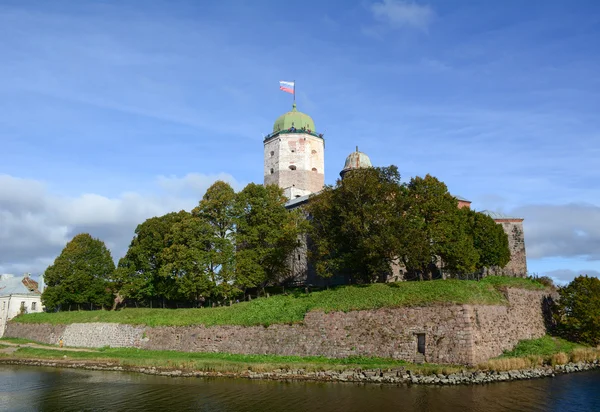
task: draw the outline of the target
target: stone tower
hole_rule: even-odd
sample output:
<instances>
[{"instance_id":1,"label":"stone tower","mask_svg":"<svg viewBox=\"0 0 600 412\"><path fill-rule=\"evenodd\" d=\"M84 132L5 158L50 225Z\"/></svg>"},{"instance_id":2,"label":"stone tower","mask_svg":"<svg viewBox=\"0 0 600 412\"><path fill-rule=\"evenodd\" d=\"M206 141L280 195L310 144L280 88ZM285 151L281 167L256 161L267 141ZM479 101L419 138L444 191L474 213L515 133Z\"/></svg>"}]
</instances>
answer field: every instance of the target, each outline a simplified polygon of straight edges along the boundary
<instances>
[{"instance_id":1,"label":"stone tower","mask_svg":"<svg viewBox=\"0 0 600 412\"><path fill-rule=\"evenodd\" d=\"M508 237L509 248L511 254L511 258L508 264L503 268L491 267L486 270L487 274L511 276L516 277L527 277L527 268L525 244L523 222L524 218L507 216L501 213L484 210L483 213L493 218L496 223L501 225Z\"/></svg>"},{"instance_id":2,"label":"stone tower","mask_svg":"<svg viewBox=\"0 0 600 412\"><path fill-rule=\"evenodd\" d=\"M324 186L324 140L322 134L316 133L314 123L310 115L297 111L295 102L291 111L280 116L275 122L272 133L264 138L264 184L275 184L284 189L285 196L290 200L313 193L319 192Z\"/></svg>"}]
</instances>

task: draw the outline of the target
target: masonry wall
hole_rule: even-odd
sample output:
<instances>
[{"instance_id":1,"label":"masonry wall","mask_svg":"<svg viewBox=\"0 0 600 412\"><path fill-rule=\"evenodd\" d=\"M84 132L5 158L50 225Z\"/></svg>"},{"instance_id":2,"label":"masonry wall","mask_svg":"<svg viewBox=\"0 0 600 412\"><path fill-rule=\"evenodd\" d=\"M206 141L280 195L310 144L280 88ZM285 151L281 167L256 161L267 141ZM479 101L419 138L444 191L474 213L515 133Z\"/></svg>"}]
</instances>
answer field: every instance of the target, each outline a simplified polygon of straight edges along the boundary
<instances>
[{"instance_id":1,"label":"masonry wall","mask_svg":"<svg viewBox=\"0 0 600 412\"><path fill-rule=\"evenodd\" d=\"M509 289L505 292L510 303L506 306L499 305L495 306L489 306L479 305L466 307L465 315L469 317L468 322L471 327L472 357L468 363L476 364L501 354L504 350L513 348L520 340L540 338L546 333L545 320L545 311L546 301L552 298L551 294L519 289Z\"/></svg>"},{"instance_id":2,"label":"masonry wall","mask_svg":"<svg viewBox=\"0 0 600 412\"><path fill-rule=\"evenodd\" d=\"M264 184L276 184L283 188L293 187L297 189L304 190L308 193L316 193L324 187L324 142L322 138L303 133L292 133L288 134L281 134L265 142L264 149Z\"/></svg>"},{"instance_id":3,"label":"masonry wall","mask_svg":"<svg viewBox=\"0 0 600 412\"><path fill-rule=\"evenodd\" d=\"M507 235L509 244L509 248L511 256L509 263L503 268L495 267L488 268L484 271L486 275L500 275L518 277L527 277L527 269L526 254L523 223L523 219L495 219L496 223L502 225L503 229Z\"/></svg>"},{"instance_id":4,"label":"masonry wall","mask_svg":"<svg viewBox=\"0 0 600 412\"><path fill-rule=\"evenodd\" d=\"M302 324L243 327L231 326L150 327L96 323L61 326L9 323L5 336L18 337L54 344L62 337L65 345L88 347L136 347L145 349L250 354L265 354L332 357L337 358L360 355L402 359L413 362L419 359L417 351L417 334L425 334L425 361L437 363L474 364L500 354L503 350L512 348L519 340L544 336L545 332L542 311L542 301L546 293L517 290L507 292L510 302L508 306L456 305L326 313L309 311Z\"/></svg>"}]
</instances>

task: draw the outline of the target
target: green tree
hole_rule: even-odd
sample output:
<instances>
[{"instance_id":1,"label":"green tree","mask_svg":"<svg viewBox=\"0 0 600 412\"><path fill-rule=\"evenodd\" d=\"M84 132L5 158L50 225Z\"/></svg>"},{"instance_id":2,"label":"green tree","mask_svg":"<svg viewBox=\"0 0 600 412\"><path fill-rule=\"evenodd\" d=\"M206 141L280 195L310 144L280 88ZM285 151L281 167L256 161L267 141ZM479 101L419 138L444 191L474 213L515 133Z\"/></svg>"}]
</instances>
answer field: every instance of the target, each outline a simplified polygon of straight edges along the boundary
<instances>
[{"instance_id":1,"label":"green tree","mask_svg":"<svg viewBox=\"0 0 600 412\"><path fill-rule=\"evenodd\" d=\"M263 186L251 183L236 195L236 273L235 277L236 285L242 290L254 287L264 287L270 282L276 282L289 274L288 260L298 245L298 237L305 229L305 220L299 210L288 211L285 207L286 199L283 195L282 189L274 185Z\"/></svg>"},{"instance_id":2,"label":"green tree","mask_svg":"<svg viewBox=\"0 0 600 412\"><path fill-rule=\"evenodd\" d=\"M427 175L423 178L419 177L412 178L406 189L402 223L400 227L401 247L400 259L409 273L421 279L431 279L441 262L441 267L450 274L465 273L471 273L475 271L479 257L465 223L459 214L458 201L449 193L445 184L431 175Z\"/></svg>"},{"instance_id":3,"label":"green tree","mask_svg":"<svg viewBox=\"0 0 600 412\"><path fill-rule=\"evenodd\" d=\"M47 286L42 295L42 300L46 308L62 310L75 306L77 308L92 308L92 305L103 306L109 306L112 301L112 293L109 287L109 283L115 268L110 252L101 240L93 238L86 232L75 236L65 247L52 265L47 268L44 274L44 279Z\"/></svg>"},{"instance_id":4,"label":"green tree","mask_svg":"<svg viewBox=\"0 0 600 412\"><path fill-rule=\"evenodd\" d=\"M559 289L559 298L554 315L558 332L567 339L595 346L600 344L600 279L586 276L577 277L565 287Z\"/></svg>"},{"instance_id":5,"label":"green tree","mask_svg":"<svg viewBox=\"0 0 600 412\"><path fill-rule=\"evenodd\" d=\"M461 208L460 213L466 227L466 231L472 238L474 246L478 253L479 257L477 265L478 270L485 268L497 267L504 268L510 260L511 255L509 247L508 238L501 225L497 224L491 217L482 213L474 211L468 208Z\"/></svg>"},{"instance_id":6,"label":"green tree","mask_svg":"<svg viewBox=\"0 0 600 412\"><path fill-rule=\"evenodd\" d=\"M403 188L400 184L400 176L395 165L385 168L370 168L353 170L345 175L343 179L338 180L335 187L328 186L310 200L307 210L310 216L311 228L310 236L313 243L311 257L320 276L326 278L338 273L346 274L356 282L365 283L374 281L390 272L392 263L399 253L399 239L398 232L402 221Z\"/></svg>"},{"instance_id":7,"label":"green tree","mask_svg":"<svg viewBox=\"0 0 600 412\"><path fill-rule=\"evenodd\" d=\"M160 275L164 277L175 281L177 289L177 298L181 298L201 305L208 297L217 295L217 281L215 272L211 270L210 248L213 238L212 229L208 223L197 216L192 215L175 224L167 237L167 246L162 253L163 264L160 269Z\"/></svg>"},{"instance_id":8,"label":"green tree","mask_svg":"<svg viewBox=\"0 0 600 412\"><path fill-rule=\"evenodd\" d=\"M185 211L180 211L167 214L163 216L150 218L138 226L125 256L120 259L115 275L115 282L121 296L135 299L140 301L156 299L167 300L174 298L178 292L175 278L160 275L160 269L164 263L162 254L164 249L168 247L167 240L169 234L175 225L191 215Z\"/></svg>"},{"instance_id":9,"label":"green tree","mask_svg":"<svg viewBox=\"0 0 600 412\"><path fill-rule=\"evenodd\" d=\"M196 208L192 210L192 216L199 218L208 224L210 235L207 240L206 258L208 262L208 276L217 288L219 294L226 298L230 298L240 292L234 285L235 265L235 225L236 213L235 202L236 196L234 191L228 183L221 181L217 181L209 188Z\"/></svg>"}]
</instances>

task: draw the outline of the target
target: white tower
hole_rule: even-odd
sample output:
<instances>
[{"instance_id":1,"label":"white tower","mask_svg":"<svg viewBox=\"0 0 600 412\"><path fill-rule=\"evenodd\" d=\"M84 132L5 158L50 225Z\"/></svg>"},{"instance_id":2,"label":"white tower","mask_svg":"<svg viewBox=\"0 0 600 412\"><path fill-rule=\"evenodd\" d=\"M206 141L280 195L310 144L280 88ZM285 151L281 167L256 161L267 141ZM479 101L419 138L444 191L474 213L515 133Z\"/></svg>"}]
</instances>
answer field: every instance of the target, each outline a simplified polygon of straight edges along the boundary
<instances>
[{"instance_id":1,"label":"white tower","mask_svg":"<svg viewBox=\"0 0 600 412\"><path fill-rule=\"evenodd\" d=\"M276 184L284 189L285 195L289 200L320 191L324 185L324 140L322 134L316 133L314 123L310 115L297 111L295 102L291 111L284 114L277 119L274 125L272 133L264 139L264 184Z\"/></svg>"}]
</instances>

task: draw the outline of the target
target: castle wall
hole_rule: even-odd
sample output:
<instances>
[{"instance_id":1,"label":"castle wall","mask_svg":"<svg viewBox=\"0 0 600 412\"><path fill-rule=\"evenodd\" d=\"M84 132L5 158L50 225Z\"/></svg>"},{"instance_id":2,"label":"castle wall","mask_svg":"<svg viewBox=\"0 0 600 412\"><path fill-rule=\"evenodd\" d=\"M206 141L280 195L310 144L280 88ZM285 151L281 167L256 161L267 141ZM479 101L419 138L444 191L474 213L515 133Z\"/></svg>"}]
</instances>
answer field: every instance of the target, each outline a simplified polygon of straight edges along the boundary
<instances>
[{"instance_id":1,"label":"castle wall","mask_svg":"<svg viewBox=\"0 0 600 412\"><path fill-rule=\"evenodd\" d=\"M540 337L545 334L542 309L543 297L549 293L514 289L507 292L509 305L440 305L425 307L388 308L372 310L327 313L316 311L307 313L302 323L264 326L224 326L150 327L101 323L77 324L62 326L10 323L4 336L30 339L55 345L62 336L65 345L86 347L123 346L157 350L310 356L324 356L334 358L353 356L373 356L400 359L413 362L424 359L417 352L417 334L425 334L425 361L437 363L476 364L512 348L519 340Z\"/></svg>"},{"instance_id":2,"label":"castle wall","mask_svg":"<svg viewBox=\"0 0 600 412\"><path fill-rule=\"evenodd\" d=\"M527 277L527 268L525 244L524 238L523 219L495 219L496 223L502 225L503 228L508 237L509 247L511 258L508 264L503 268L494 267L486 269L485 273L488 275L500 275L518 277Z\"/></svg>"}]
</instances>

